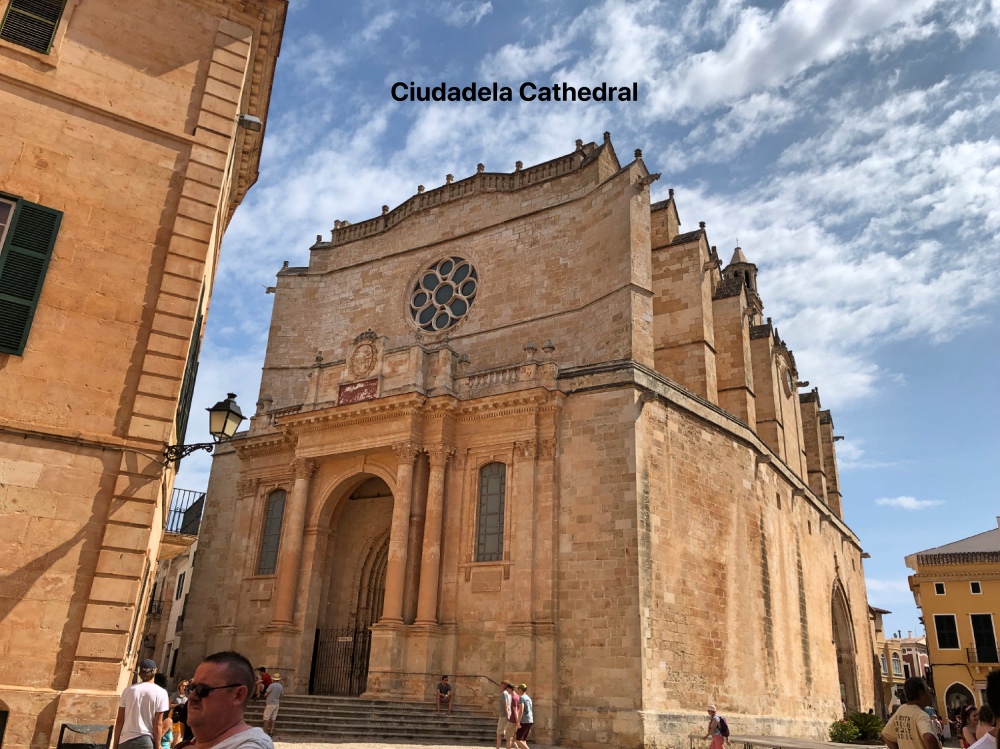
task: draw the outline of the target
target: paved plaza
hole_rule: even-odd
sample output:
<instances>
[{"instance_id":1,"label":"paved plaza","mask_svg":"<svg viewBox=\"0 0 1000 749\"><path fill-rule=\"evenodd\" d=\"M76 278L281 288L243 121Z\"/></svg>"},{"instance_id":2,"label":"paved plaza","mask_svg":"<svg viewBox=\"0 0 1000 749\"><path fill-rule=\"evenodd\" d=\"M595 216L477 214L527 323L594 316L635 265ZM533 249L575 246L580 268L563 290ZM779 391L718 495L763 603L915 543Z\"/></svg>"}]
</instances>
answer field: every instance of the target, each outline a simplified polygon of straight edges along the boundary
<instances>
[{"instance_id":1,"label":"paved plaza","mask_svg":"<svg viewBox=\"0 0 1000 749\"><path fill-rule=\"evenodd\" d=\"M384 743L359 743L355 740L347 739L340 741L329 741L317 739L302 739L298 740L275 740L275 749L344 749L349 746L353 749L411 749L422 746L433 746L437 749L468 749L475 746L487 746L487 744L472 745L466 744L432 744L412 742ZM554 749L549 745L545 745L529 742L532 749Z\"/></svg>"}]
</instances>

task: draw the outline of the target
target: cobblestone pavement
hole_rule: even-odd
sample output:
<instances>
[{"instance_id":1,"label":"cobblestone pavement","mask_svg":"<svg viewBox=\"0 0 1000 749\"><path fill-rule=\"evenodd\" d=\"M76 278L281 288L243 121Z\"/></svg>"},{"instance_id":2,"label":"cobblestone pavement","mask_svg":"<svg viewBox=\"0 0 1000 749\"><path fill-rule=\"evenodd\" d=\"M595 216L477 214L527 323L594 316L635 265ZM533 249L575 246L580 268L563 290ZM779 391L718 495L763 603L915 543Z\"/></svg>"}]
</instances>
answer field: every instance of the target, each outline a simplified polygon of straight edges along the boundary
<instances>
[{"instance_id":1,"label":"cobblestone pavement","mask_svg":"<svg viewBox=\"0 0 1000 749\"><path fill-rule=\"evenodd\" d=\"M275 749L347 749L348 746L352 749L413 749L417 747L436 747L436 749L472 749L477 746L482 747L496 747L493 743L453 745L447 745L435 743L418 743L412 742L390 743L365 743L352 740L335 741L317 740L305 738L292 740L280 739L274 741ZM554 749L550 746L538 744L529 740L529 746L533 749Z\"/></svg>"}]
</instances>

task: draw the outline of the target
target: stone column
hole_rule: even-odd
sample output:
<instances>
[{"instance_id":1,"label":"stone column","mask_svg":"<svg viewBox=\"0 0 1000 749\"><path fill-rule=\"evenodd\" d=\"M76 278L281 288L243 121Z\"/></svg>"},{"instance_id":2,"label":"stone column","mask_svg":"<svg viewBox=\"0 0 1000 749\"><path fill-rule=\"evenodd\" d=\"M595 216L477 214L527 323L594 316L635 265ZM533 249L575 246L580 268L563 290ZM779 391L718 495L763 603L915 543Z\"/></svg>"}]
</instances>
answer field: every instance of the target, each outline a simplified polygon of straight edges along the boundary
<instances>
[{"instance_id":1,"label":"stone column","mask_svg":"<svg viewBox=\"0 0 1000 749\"><path fill-rule=\"evenodd\" d=\"M437 624L437 609L440 567L444 492L444 478L447 461L454 452L454 448L438 445L428 449L430 468L427 503L426 507L416 623L421 624Z\"/></svg>"},{"instance_id":2,"label":"stone column","mask_svg":"<svg viewBox=\"0 0 1000 749\"><path fill-rule=\"evenodd\" d=\"M393 509L391 523L384 601L381 621L385 622L402 623L403 592L406 564L410 508L413 480L413 463L418 451L416 446L408 441L393 445L398 461L396 487L393 499Z\"/></svg>"},{"instance_id":3,"label":"stone column","mask_svg":"<svg viewBox=\"0 0 1000 749\"><path fill-rule=\"evenodd\" d=\"M293 463L294 483L284 511L279 551L280 555L276 595L273 618L274 625L292 626L294 622L294 606L299 574L310 482L316 466L312 460L300 459Z\"/></svg>"}]
</instances>

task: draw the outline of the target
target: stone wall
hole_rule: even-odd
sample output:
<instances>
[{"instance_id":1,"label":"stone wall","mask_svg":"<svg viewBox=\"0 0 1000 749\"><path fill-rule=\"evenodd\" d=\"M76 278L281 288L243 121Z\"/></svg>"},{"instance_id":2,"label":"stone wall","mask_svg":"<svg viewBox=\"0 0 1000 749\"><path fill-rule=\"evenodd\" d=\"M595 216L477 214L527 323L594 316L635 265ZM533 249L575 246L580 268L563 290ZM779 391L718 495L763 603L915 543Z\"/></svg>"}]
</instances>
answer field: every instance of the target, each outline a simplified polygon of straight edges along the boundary
<instances>
[{"instance_id":1,"label":"stone wall","mask_svg":"<svg viewBox=\"0 0 1000 749\"><path fill-rule=\"evenodd\" d=\"M61 222L23 355L0 354L0 523L8 551L0 567L0 683L0 700L11 708L4 746L43 747L61 722L114 722L118 691L127 684L136 658L172 481L162 459L164 445L174 441L178 399L192 337L203 334L194 321L207 309L222 230L256 170L261 136L246 136L234 126L238 110L264 116L285 8L282 0L211 4L182 0L130 3L68 1L49 55L0 40L0 108L9 115L0 120L0 193L63 212Z\"/></svg>"}]
</instances>

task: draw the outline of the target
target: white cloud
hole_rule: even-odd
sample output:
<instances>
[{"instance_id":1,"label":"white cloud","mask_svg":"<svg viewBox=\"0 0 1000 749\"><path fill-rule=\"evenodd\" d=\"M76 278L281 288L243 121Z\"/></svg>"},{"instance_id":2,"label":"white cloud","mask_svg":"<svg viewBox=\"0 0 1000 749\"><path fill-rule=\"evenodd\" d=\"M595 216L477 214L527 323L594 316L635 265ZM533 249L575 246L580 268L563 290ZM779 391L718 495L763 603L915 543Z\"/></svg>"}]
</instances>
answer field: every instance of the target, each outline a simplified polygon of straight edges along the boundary
<instances>
[{"instance_id":1,"label":"white cloud","mask_svg":"<svg viewBox=\"0 0 1000 749\"><path fill-rule=\"evenodd\" d=\"M912 511L917 511L944 504L944 500L920 500L910 496L902 496L893 498L879 498L874 501L877 505L889 506Z\"/></svg>"},{"instance_id":2,"label":"white cloud","mask_svg":"<svg viewBox=\"0 0 1000 749\"><path fill-rule=\"evenodd\" d=\"M476 2L468 1L447 3L441 6L442 16L446 23L455 27L462 27L470 24L475 25L494 10L491 2Z\"/></svg>"}]
</instances>

